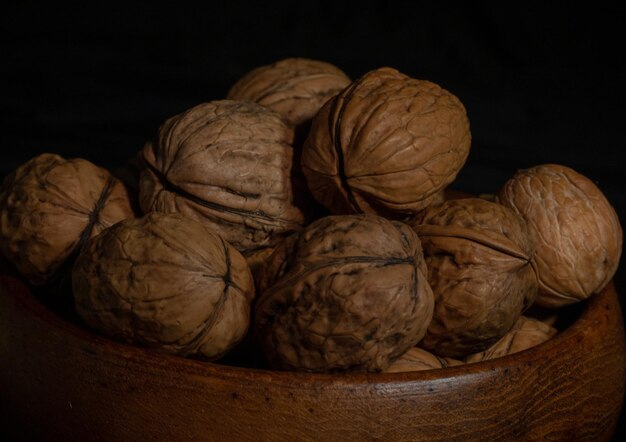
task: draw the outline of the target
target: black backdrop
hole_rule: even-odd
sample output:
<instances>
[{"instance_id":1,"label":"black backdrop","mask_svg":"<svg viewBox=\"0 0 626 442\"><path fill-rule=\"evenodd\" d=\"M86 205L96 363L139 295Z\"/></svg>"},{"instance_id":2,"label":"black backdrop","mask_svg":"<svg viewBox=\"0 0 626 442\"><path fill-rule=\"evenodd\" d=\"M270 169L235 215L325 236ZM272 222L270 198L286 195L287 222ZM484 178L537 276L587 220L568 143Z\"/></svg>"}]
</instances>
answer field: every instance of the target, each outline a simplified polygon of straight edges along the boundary
<instances>
[{"instance_id":1,"label":"black backdrop","mask_svg":"<svg viewBox=\"0 0 626 442\"><path fill-rule=\"evenodd\" d=\"M286 57L299 56L320 59L336 64L354 79L374 67L390 66L412 76L436 82L458 96L468 109L474 141L468 162L455 183L456 188L476 193L493 193L516 169L549 162L565 164L590 177L600 186L619 213L623 225L626 219L625 170L623 156L626 121L626 59L623 48L626 8L593 6L574 8L570 5L534 6L525 3L469 4L451 6L448 2L365 2L335 1L275 3L269 2L205 2L201 8L170 2L163 6L113 5L87 6L88 2L70 6L23 1L3 8L1 22L0 60L0 177L39 152L50 151L69 157L83 157L109 168L120 164L137 152L165 119L201 102L223 98L231 85L248 70ZM626 295L624 259L615 278L624 306Z\"/></svg>"}]
</instances>

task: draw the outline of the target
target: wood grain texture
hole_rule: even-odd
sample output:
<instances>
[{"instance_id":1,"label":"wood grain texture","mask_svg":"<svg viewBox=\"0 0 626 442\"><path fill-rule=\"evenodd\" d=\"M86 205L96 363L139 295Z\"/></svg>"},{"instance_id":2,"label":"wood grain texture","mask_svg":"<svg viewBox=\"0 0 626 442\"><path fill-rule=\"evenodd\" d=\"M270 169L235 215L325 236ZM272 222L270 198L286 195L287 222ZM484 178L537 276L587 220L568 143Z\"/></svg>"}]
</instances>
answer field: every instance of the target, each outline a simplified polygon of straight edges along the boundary
<instances>
[{"instance_id":1,"label":"wood grain texture","mask_svg":"<svg viewBox=\"0 0 626 442\"><path fill-rule=\"evenodd\" d=\"M157 354L100 338L55 315L37 301L22 282L9 276L0 276L0 396L2 427L12 439L81 440L247 440L294 441L332 440L493 441L529 440L598 441L610 439L622 406L626 375L625 338L621 311L612 285L590 299L576 322L556 337L533 349L491 361L424 372L346 375L315 375L228 367Z\"/></svg>"}]
</instances>

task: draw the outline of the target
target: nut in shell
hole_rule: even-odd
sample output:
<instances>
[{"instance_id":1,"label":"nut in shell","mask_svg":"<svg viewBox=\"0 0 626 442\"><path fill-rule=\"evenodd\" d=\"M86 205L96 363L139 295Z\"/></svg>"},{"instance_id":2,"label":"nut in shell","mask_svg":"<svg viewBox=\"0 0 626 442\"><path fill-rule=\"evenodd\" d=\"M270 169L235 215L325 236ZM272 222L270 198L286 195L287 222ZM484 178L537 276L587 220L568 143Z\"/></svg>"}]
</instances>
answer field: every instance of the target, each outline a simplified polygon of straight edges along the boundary
<instances>
[{"instance_id":1,"label":"nut in shell","mask_svg":"<svg viewBox=\"0 0 626 442\"><path fill-rule=\"evenodd\" d=\"M558 307L578 302L587 298L604 287L612 278L618 267L622 249L623 233L617 214L600 189L588 178L568 167L556 164L546 164L519 171L505 183L497 195L498 201L526 219L537 249L534 260L539 278L539 293L537 304L544 307Z\"/></svg>"},{"instance_id":2,"label":"nut in shell","mask_svg":"<svg viewBox=\"0 0 626 442\"><path fill-rule=\"evenodd\" d=\"M510 331L505 334L501 339L484 351L470 355L465 358L466 363L478 362L484 360L494 359L525 350L531 348L544 342L556 335L557 329L537 319L521 316Z\"/></svg>"},{"instance_id":3,"label":"nut in shell","mask_svg":"<svg viewBox=\"0 0 626 442\"><path fill-rule=\"evenodd\" d=\"M417 343L424 334L432 316L433 302L432 292L426 279L426 271L419 239L407 225L372 215L327 216L313 223L300 233L294 235L277 247L268 264L278 274L265 278L269 287L260 296L255 308L255 332L271 366L281 369L318 372L351 371L383 371L395 359ZM271 263L273 256L279 260L278 266Z\"/></svg>"},{"instance_id":4,"label":"nut in shell","mask_svg":"<svg viewBox=\"0 0 626 442\"><path fill-rule=\"evenodd\" d=\"M350 78L339 68L327 62L303 58L287 58L271 64L253 69L234 84L227 94L227 99L252 101L277 111L292 125L297 126L308 123L315 115L327 100L338 93L350 83Z\"/></svg>"},{"instance_id":5,"label":"nut in shell","mask_svg":"<svg viewBox=\"0 0 626 442\"><path fill-rule=\"evenodd\" d=\"M420 371L443 368L452 366L463 365L462 361L451 358L446 358L440 357L419 347L413 347L392 363L385 372L391 373Z\"/></svg>"},{"instance_id":6,"label":"nut in shell","mask_svg":"<svg viewBox=\"0 0 626 442\"><path fill-rule=\"evenodd\" d=\"M449 183L453 181L468 156L471 140L469 122L463 105L457 97L432 82L411 78L391 68L381 68L367 73L327 102L313 119L310 131L303 147L301 164L311 192L325 206L335 214L366 213L398 218L417 213L431 203Z\"/></svg>"},{"instance_id":7,"label":"nut in shell","mask_svg":"<svg viewBox=\"0 0 626 442\"><path fill-rule=\"evenodd\" d=\"M194 356L209 359L218 358L244 338L249 325L250 303L254 295L252 276L244 258L229 244L202 224L179 214L163 214L154 212L140 218L120 222L91 240L80 254L73 269L72 278L77 313L88 326L114 339L184 356Z\"/></svg>"},{"instance_id":8,"label":"nut in shell","mask_svg":"<svg viewBox=\"0 0 626 442\"><path fill-rule=\"evenodd\" d=\"M440 356L458 358L482 350L497 341L512 327L523 311L534 302L537 292L537 279L531 264L534 250L526 224L520 216L504 206L478 198L466 198L447 201L426 209L410 223L422 241L428 272L428 278L435 296L435 310L432 321L420 346Z\"/></svg>"},{"instance_id":9,"label":"nut in shell","mask_svg":"<svg viewBox=\"0 0 626 442\"><path fill-rule=\"evenodd\" d=\"M119 221L134 216L129 196L125 186L106 170L83 159L65 159L58 155L45 153L31 159L7 176L0 190L0 248L5 256L14 263L22 275L35 285L47 284L57 277L63 277L64 264L70 262L86 240Z\"/></svg>"},{"instance_id":10,"label":"nut in shell","mask_svg":"<svg viewBox=\"0 0 626 442\"><path fill-rule=\"evenodd\" d=\"M293 130L283 122L279 114L258 104L228 100L221 100L202 104L167 120L161 127L156 140L145 145L143 153L147 166L140 180L140 203L143 211L178 212L202 222L221 235L242 253L273 246L283 236L302 227L306 218L297 204L292 185L293 169Z\"/></svg>"}]
</instances>

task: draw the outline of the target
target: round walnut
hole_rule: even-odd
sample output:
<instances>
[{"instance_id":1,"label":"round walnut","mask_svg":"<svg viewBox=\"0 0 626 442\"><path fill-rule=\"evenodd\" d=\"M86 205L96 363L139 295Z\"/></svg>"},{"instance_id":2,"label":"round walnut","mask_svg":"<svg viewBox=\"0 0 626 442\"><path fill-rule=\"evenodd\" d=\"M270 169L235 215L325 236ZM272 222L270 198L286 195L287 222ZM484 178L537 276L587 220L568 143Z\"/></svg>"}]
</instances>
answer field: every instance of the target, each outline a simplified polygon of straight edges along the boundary
<instances>
[{"instance_id":1,"label":"round walnut","mask_svg":"<svg viewBox=\"0 0 626 442\"><path fill-rule=\"evenodd\" d=\"M227 100L202 104L167 120L161 127L156 140L146 144L143 154L147 166L140 179L140 204L143 211L179 212L202 222L216 231L243 253L251 253L258 249L272 246L284 235L300 229L305 221L303 213L296 204L292 183L293 170L292 147L293 131L283 121L278 113L257 104Z\"/></svg>"},{"instance_id":2,"label":"round walnut","mask_svg":"<svg viewBox=\"0 0 626 442\"><path fill-rule=\"evenodd\" d=\"M455 96L430 81L413 79L391 68L381 68L367 73L325 104L313 120L308 137L304 143L301 164L311 191L320 202L335 214L363 213L378 214L393 218L416 213L429 205L456 176L468 156L471 138L468 119L463 105Z\"/></svg>"},{"instance_id":3,"label":"round walnut","mask_svg":"<svg viewBox=\"0 0 626 442\"><path fill-rule=\"evenodd\" d=\"M513 326L524 310L533 303L537 293L537 279L531 264L534 250L525 221L507 207L478 198L466 198L447 201L426 209L410 223L422 241L428 272L428 278L435 296L435 310L432 322L420 346L441 356L457 358L485 349L503 336Z\"/></svg>"},{"instance_id":4,"label":"round walnut","mask_svg":"<svg viewBox=\"0 0 626 442\"><path fill-rule=\"evenodd\" d=\"M150 213L144 217L121 222L91 240L80 254L73 269L72 278L77 313L88 326L114 339L184 356L196 356L213 360L222 355L243 339L249 325L250 303L254 295L252 277L243 256L229 244L202 224L179 214Z\"/></svg>"},{"instance_id":5,"label":"round walnut","mask_svg":"<svg viewBox=\"0 0 626 442\"><path fill-rule=\"evenodd\" d=\"M535 260L539 281L539 295L536 304L546 307L558 307L574 303L587 298L604 287L612 278L618 266L622 248L623 232L616 212L598 187L589 179L568 167L554 164L546 164L519 171L504 184L497 197L500 203L511 208L525 218L528 223L532 237L536 244Z\"/></svg>"},{"instance_id":6,"label":"round walnut","mask_svg":"<svg viewBox=\"0 0 626 442\"><path fill-rule=\"evenodd\" d=\"M426 279L426 270L419 239L408 226L376 216L366 215L328 216L316 221L299 234L295 234L279 245L270 259L269 267L275 268L276 275L267 279L272 285L262 293L255 307L255 331L270 365L280 369L319 372L350 371L383 371L395 359L404 353L421 339L432 316L433 295ZM276 255L280 265L271 264Z\"/></svg>"},{"instance_id":7,"label":"round walnut","mask_svg":"<svg viewBox=\"0 0 626 442\"><path fill-rule=\"evenodd\" d=\"M105 169L99 167L84 159L65 159L58 155L45 153L31 159L7 176L0 189L0 249L9 261L13 262L22 275L33 285L42 285L64 276L64 272L87 239L121 220L134 216L126 188Z\"/></svg>"},{"instance_id":8,"label":"round walnut","mask_svg":"<svg viewBox=\"0 0 626 442\"><path fill-rule=\"evenodd\" d=\"M303 58L288 58L269 65L259 67L251 71L234 84L227 95L227 99L250 101L254 102L277 111L292 125L297 126L308 123L327 100L338 93L350 83L350 78L341 70L330 63Z\"/></svg>"},{"instance_id":9,"label":"round walnut","mask_svg":"<svg viewBox=\"0 0 626 442\"><path fill-rule=\"evenodd\" d=\"M386 371L387 372L409 372L420 371L443 368L453 366L462 365L464 362L451 358L443 358L418 347L413 347L390 365Z\"/></svg>"},{"instance_id":10,"label":"round walnut","mask_svg":"<svg viewBox=\"0 0 626 442\"><path fill-rule=\"evenodd\" d=\"M554 336L558 332L555 328L537 319L521 316L510 331L505 334L502 338L486 350L469 356L464 359L466 363L478 362L485 360L493 359L515 353L531 348L544 342Z\"/></svg>"}]
</instances>

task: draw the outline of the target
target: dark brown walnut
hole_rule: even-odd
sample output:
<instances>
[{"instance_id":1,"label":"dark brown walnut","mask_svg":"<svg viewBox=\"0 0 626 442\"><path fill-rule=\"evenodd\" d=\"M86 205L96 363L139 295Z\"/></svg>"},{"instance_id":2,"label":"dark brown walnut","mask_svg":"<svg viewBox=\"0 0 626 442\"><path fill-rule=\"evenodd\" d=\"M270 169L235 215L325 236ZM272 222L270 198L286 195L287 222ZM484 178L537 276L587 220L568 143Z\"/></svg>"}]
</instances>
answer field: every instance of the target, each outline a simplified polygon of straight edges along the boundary
<instances>
[{"instance_id":1,"label":"dark brown walnut","mask_svg":"<svg viewBox=\"0 0 626 442\"><path fill-rule=\"evenodd\" d=\"M452 366L463 365L462 361L451 358L446 358L440 357L419 347L413 347L390 365L386 372L407 372L420 371L443 368Z\"/></svg>"},{"instance_id":2,"label":"dark brown walnut","mask_svg":"<svg viewBox=\"0 0 626 442\"><path fill-rule=\"evenodd\" d=\"M119 221L134 216L127 189L105 169L99 167L84 159L65 159L58 155L47 153L35 156L6 177L0 189L0 249L7 259L14 263L23 276L35 285L42 285L61 275L63 265L71 260L86 240Z\"/></svg>"},{"instance_id":3,"label":"dark brown walnut","mask_svg":"<svg viewBox=\"0 0 626 442\"><path fill-rule=\"evenodd\" d=\"M498 340L513 326L524 310L534 302L537 292L537 279L531 264L534 250L525 221L511 210L501 205L478 198L467 198L447 201L427 208L410 223L422 241L428 272L428 278L435 296L435 310L432 322L420 346L441 356L460 358L468 354L483 350Z\"/></svg>"},{"instance_id":4,"label":"dark brown walnut","mask_svg":"<svg viewBox=\"0 0 626 442\"><path fill-rule=\"evenodd\" d=\"M72 278L77 313L88 326L114 339L179 355L215 359L227 352L244 337L249 325L250 303L254 295L253 281L245 260L237 250L202 224L180 214L151 213L140 218L121 222L91 240L80 254L73 269Z\"/></svg>"},{"instance_id":5,"label":"dark brown walnut","mask_svg":"<svg viewBox=\"0 0 626 442\"><path fill-rule=\"evenodd\" d=\"M301 164L312 194L335 214L360 213L372 213L394 218L416 213L430 204L448 184L452 182L465 162L469 152L471 138L468 119L464 107L457 97L432 82L411 78L391 68L381 68L365 74L325 104L313 120L308 137L304 143Z\"/></svg>"},{"instance_id":6,"label":"dark brown walnut","mask_svg":"<svg viewBox=\"0 0 626 442\"><path fill-rule=\"evenodd\" d=\"M303 58L288 58L269 65L258 67L249 72L232 86L227 95L227 99L251 101L275 110L281 114L291 125L298 126L308 123L327 100L338 93L350 83L350 78L341 70L332 64L321 61Z\"/></svg>"},{"instance_id":7,"label":"dark brown walnut","mask_svg":"<svg viewBox=\"0 0 626 442\"><path fill-rule=\"evenodd\" d=\"M261 295L255 307L255 331L270 365L277 369L319 372L352 371L383 371L395 359L404 353L421 339L432 316L433 302L432 292L426 279L426 270L419 239L407 225L372 215L327 216L314 222L299 234L295 234L280 244L269 259L268 268L273 268L274 275L265 279L270 286ZM278 265L271 263L276 257Z\"/></svg>"},{"instance_id":8,"label":"dark brown walnut","mask_svg":"<svg viewBox=\"0 0 626 442\"><path fill-rule=\"evenodd\" d=\"M544 307L558 307L578 302L601 290L611 279L617 270L622 250L623 233L617 214L602 192L591 180L566 166L554 164L546 164L519 171L504 184L497 197L499 202L517 212L526 219L537 248L535 259L539 280L539 295L536 303Z\"/></svg>"},{"instance_id":9,"label":"dark brown walnut","mask_svg":"<svg viewBox=\"0 0 626 442\"><path fill-rule=\"evenodd\" d=\"M557 329L537 319L521 316L515 324L513 328L494 344L487 349L483 351L466 357L464 362L469 363L498 358L525 350L531 348L544 342L556 335Z\"/></svg>"},{"instance_id":10,"label":"dark brown walnut","mask_svg":"<svg viewBox=\"0 0 626 442\"><path fill-rule=\"evenodd\" d=\"M140 180L140 203L143 211L179 212L202 222L216 231L243 253L272 246L283 236L300 229L305 221L305 216L297 204L292 185L293 169L292 129L284 123L279 114L258 104L228 100L221 100L202 104L167 120L161 127L155 141L146 144L143 152L147 166Z\"/></svg>"}]
</instances>

